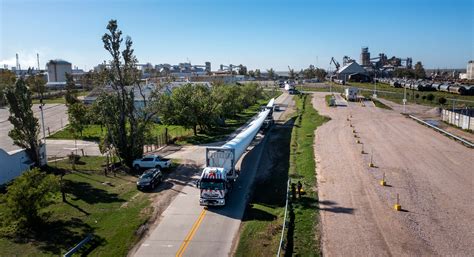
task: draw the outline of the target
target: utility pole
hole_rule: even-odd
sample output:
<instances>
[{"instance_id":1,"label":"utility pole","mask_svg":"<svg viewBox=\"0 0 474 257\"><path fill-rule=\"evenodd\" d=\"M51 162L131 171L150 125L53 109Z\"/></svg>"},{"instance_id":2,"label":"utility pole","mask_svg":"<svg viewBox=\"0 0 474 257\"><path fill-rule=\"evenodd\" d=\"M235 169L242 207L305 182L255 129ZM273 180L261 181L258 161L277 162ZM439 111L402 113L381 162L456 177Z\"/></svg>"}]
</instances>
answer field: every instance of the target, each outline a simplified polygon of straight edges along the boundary
<instances>
[{"instance_id":1,"label":"utility pole","mask_svg":"<svg viewBox=\"0 0 474 257\"><path fill-rule=\"evenodd\" d=\"M406 101L407 103L406 94L406 87L404 87L404 91L403 106L403 112L405 115L406 111Z\"/></svg>"},{"instance_id":2,"label":"utility pole","mask_svg":"<svg viewBox=\"0 0 474 257\"><path fill-rule=\"evenodd\" d=\"M47 160L46 143L45 128L44 119L43 106L44 108L43 100L43 96L41 92L40 94L40 107L39 105L41 115L42 127L43 137L42 139L44 147L44 158L45 164L47 164Z\"/></svg>"},{"instance_id":3,"label":"utility pole","mask_svg":"<svg viewBox=\"0 0 474 257\"><path fill-rule=\"evenodd\" d=\"M38 73L40 70L40 66L39 57L39 53L37 53L37 63Z\"/></svg>"},{"instance_id":4,"label":"utility pole","mask_svg":"<svg viewBox=\"0 0 474 257\"><path fill-rule=\"evenodd\" d=\"M375 70L374 77L374 89L373 98L377 98L376 89L376 80L377 82L376 77L376 72Z\"/></svg>"}]
</instances>

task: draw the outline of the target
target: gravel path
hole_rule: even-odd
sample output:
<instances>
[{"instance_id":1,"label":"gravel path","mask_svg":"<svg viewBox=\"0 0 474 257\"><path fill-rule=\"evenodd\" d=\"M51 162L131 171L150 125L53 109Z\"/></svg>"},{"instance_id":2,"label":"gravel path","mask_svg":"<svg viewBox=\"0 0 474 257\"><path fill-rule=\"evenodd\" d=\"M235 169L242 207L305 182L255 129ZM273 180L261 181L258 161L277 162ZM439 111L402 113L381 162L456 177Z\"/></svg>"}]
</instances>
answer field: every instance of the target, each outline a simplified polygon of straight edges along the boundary
<instances>
[{"instance_id":1,"label":"gravel path","mask_svg":"<svg viewBox=\"0 0 474 257\"><path fill-rule=\"evenodd\" d=\"M466 148L460 144L393 111L377 108L367 104L365 108L356 103L348 103L347 107L330 108L325 106L324 93L314 93L313 104L320 114L329 116L333 119L316 130L315 147L322 232L322 251L325 256L352 256L431 255L470 256L474 251L474 189L473 185L474 150ZM397 212L392 209L398 192L403 211ZM378 184L384 173L389 186L383 187ZM373 161L377 168L368 168L373 150ZM361 154L362 146L368 154ZM348 115L352 115L351 122L347 121ZM354 137L353 128L359 138ZM362 144L355 143L358 138ZM353 124L354 128L349 127L349 123Z\"/></svg>"}]
</instances>

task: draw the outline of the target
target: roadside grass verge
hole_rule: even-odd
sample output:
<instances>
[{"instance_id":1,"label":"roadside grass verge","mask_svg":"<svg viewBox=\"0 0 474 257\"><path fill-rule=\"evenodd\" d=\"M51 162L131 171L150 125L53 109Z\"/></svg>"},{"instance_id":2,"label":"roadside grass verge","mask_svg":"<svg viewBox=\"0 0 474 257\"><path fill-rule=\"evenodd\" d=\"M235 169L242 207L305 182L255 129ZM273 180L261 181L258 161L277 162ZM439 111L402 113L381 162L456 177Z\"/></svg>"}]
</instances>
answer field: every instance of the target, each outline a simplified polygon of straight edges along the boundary
<instances>
[{"instance_id":1,"label":"roadside grass verge","mask_svg":"<svg viewBox=\"0 0 474 257\"><path fill-rule=\"evenodd\" d=\"M291 118L284 124L276 124L269 133L264 152L258 168L259 174L255 179L251 198L245 212L241 227L241 233L235 256L275 256L278 250L284 216L287 187L291 134L292 128L295 118Z\"/></svg>"},{"instance_id":2,"label":"roadside grass verge","mask_svg":"<svg viewBox=\"0 0 474 257\"><path fill-rule=\"evenodd\" d=\"M262 160L269 160L270 164L259 168L260 177L256 178L252 197L246 209L242 224L240 237L235 256L275 256L278 250L285 208L287 178L290 177L292 183L302 182L305 193L301 197L290 201L286 232L284 238L284 256L319 256L320 251L317 239L318 205L318 198L315 190L316 178L313 143L315 129L330 119L319 115L312 105L311 100L311 95L303 94L292 97L296 103L297 111L296 115L282 126L276 125L269 135L269 156L262 156Z\"/></svg>"},{"instance_id":3,"label":"roadside grass verge","mask_svg":"<svg viewBox=\"0 0 474 257\"><path fill-rule=\"evenodd\" d=\"M319 214L318 207L318 198L316 190L316 179L314 153L314 133L317 127L328 121L329 117L321 116L313 107L311 101L311 95L306 94L294 97L297 109L297 117L292 133L290 152L290 164L289 173L293 184L299 181L303 184L304 193L301 197L294 200L290 209L290 224L287 234L286 249L285 256L319 256L320 251L319 244L316 239L318 218Z\"/></svg>"},{"instance_id":4,"label":"roadside grass verge","mask_svg":"<svg viewBox=\"0 0 474 257\"><path fill-rule=\"evenodd\" d=\"M376 99L372 98L371 100L372 100L376 107L389 110L391 110L393 109L389 106L388 106L385 104Z\"/></svg>"},{"instance_id":5,"label":"roadside grass verge","mask_svg":"<svg viewBox=\"0 0 474 257\"><path fill-rule=\"evenodd\" d=\"M88 233L93 233L94 237L93 241L80 250L79 255L96 256L126 256L129 250L138 240L137 230L150 217L152 210L150 203L149 196L138 191L135 184L136 178L123 173L118 173L114 176L106 176L94 171L75 171L67 173L64 177L64 181L67 203L62 202L60 192L56 196L53 204L46 209L51 214L42 230L30 238L14 238L0 237L0 243L1 255L10 256L56 256L61 255L85 238ZM82 161L93 170L98 170L97 165L105 160L101 157L81 157ZM66 160L57 162L57 167L67 167ZM55 169L53 165L50 169Z\"/></svg>"}]
</instances>

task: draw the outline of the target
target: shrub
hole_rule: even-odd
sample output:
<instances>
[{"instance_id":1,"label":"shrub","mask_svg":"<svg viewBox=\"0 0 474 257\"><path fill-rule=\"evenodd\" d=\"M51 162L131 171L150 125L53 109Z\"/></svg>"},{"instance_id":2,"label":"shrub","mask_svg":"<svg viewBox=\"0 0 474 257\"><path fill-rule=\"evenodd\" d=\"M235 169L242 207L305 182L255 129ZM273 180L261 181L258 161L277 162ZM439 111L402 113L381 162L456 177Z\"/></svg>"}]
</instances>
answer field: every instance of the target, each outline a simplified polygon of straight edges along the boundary
<instances>
[{"instance_id":1,"label":"shrub","mask_svg":"<svg viewBox=\"0 0 474 257\"><path fill-rule=\"evenodd\" d=\"M438 102L442 105L444 105L447 101L447 99L443 97L440 97L438 100Z\"/></svg>"},{"instance_id":2,"label":"shrub","mask_svg":"<svg viewBox=\"0 0 474 257\"><path fill-rule=\"evenodd\" d=\"M433 101L435 97L433 97L435 96L431 93L427 95L426 99L429 101Z\"/></svg>"}]
</instances>

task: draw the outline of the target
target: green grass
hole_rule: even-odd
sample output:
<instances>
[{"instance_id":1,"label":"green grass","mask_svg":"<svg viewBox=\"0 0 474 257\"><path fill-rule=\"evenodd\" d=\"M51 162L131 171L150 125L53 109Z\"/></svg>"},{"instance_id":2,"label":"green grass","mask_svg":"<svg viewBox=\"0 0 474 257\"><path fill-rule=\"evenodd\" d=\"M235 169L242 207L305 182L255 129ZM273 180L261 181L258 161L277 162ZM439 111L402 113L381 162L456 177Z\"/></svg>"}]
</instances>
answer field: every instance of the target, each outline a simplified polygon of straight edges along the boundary
<instances>
[{"instance_id":1,"label":"green grass","mask_svg":"<svg viewBox=\"0 0 474 257\"><path fill-rule=\"evenodd\" d=\"M55 97L53 98L43 99L43 103L46 104L65 104L65 98L63 97ZM39 104L40 102L40 100L38 99L33 99L32 102L34 104Z\"/></svg>"},{"instance_id":2,"label":"green grass","mask_svg":"<svg viewBox=\"0 0 474 257\"><path fill-rule=\"evenodd\" d=\"M267 174L264 176L258 176L255 181L252 192L252 196L245 211L242 226L239 243L237 249L236 256L275 256L278 250L284 216L287 187L289 162L290 146L292 127L295 118L292 118L283 125L277 124L272 128L271 132L268 136L264 152L262 158L269 156L273 157L270 165L263 163L258 169L260 174Z\"/></svg>"},{"instance_id":3,"label":"green grass","mask_svg":"<svg viewBox=\"0 0 474 257\"><path fill-rule=\"evenodd\" d=\"M168 125L169 126L158 124L151 124L149 132L148 141L150 143L154 143L157 137L161 136L165 133L165 129L168 128L169 137L179 137L186 136L192 134L192 130L183 128L182 126ZM101 127L100 125L86 125L82 133L82 136L79 135L77 139L83 140L98 141L105 136L106 131L105 127ZM58 131L47 138L54 139L74 139L74 134L68 125L62 130Z\"/></svg>"},{"instance_id":4,"label":"green grass","mask_svg":"<svg viewBox=\"0 0 474 257\"><path fill-rule=\"evenodd\" d=\"M329 120L329 118L319 115L317 111L313 108L310 95L294 96L298 113L295 125L292 134L290 153L290 176L293 183L301 181L306 194L294 202L293 206L295 215L293 237L286 239L289 244L293 239L292 256L318 256L320 251L318 242L316 242L316 228L318 220L318 198L317 193L313 190L316 185L316 178L314 154L314 133L316 128Z\"/></svg>"},{"instance_id":5,"label":"green grass","mask_svg":"<svg viewBox=\"0 0 474 257\"><path fill-rule=\"evenodd\" d=\"M388 106L376 99L372 98L372 100L376 107L384 109L392 110L393 109L389 106Z\"/></svg>"},{"instance_id":6,"label":"green grass","mask_svg":"<svg viewBox=\"0 0 474 257\"><path fill-rule=\"evenodd\" d=\"M81 171L70 173L64 176L66 187L68 203L62 203L60 193L56 197L54 203L46 210L51 212L48 224L38 235L30 239L23 238L19 241L0 236L0 256L57 256L64 253L79 242L89 233L94 233L95 239L81 250L82 254L90 256L126 256L130 248L136 243L137 239L135 232L149 217L151 212L149 196L136 190L134 177L120 173L115 176L104 177L102 173ZM80 159L86 163L84 167L88 166L95 171L98 165L104 160L96 157L84 157ZM57 163L59 167L69 167L65 160ZM109 181L109 185L102 183Z\"/></svg>"},{"instance_id":7,"label":"green grass","mask_svg":"<svg viewBox=\"0 0 474 257\"><path fill-rule=\"evenodd\" d=\"M408 103L414 103L429 106L440 106L438 99L442 97L446 98L461 100L474 101L474 96L459 95L446 92L432 91L415 91L406 89ZM378 97L386 99L394 102L400 104L404 103L402 101L404 92L404 88L396 88L392 87L388 84L382 83L377 83L377 93ZM371 90L372 91L363 91L363 96L369 96L373 94L374 84L372 83L362 83L352 82L348 85ZM470 106L474 106L474 103L464 102L465 103L457 102L456 105L460 107ZM430 94L434 95L434 99L431 101L422 98L426 96ZM389 92L391 93L378 92L379 90ZM448 105L452 102L448 101Z\"/></svg>"}]
</instances>

